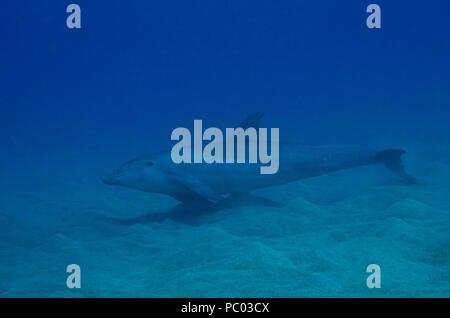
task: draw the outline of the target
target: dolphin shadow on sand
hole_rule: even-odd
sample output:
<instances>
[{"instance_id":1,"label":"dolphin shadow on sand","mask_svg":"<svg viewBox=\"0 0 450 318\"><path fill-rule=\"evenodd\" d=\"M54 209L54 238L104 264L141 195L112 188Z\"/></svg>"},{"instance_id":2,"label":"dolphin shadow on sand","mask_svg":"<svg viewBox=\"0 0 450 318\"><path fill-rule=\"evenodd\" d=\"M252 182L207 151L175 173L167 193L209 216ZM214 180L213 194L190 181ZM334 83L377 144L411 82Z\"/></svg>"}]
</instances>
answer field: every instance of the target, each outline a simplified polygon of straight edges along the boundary
<instances>
[{"instance_id":1,"label":"dolphin shadow on sand","mask_svg":"<svg viewBox=\"0 0 450 318\"><path fill-rule=\"evenodd\" d=\"M96 218L107 223L126 226L128 225L152 223L170 220L180 223L191 225L195 225L200 223L200 217L207 215L211 215L222 210L227 209L252 206L255 207L264 207L281 208L285 205L270 199L261 197L248 193L234 193L225 200L221 202L217 203L202 201L187 203L181 203L171 208L158 210L144 215L129 219L106 216L99 216Z\"/></svg>"}]
</instances>

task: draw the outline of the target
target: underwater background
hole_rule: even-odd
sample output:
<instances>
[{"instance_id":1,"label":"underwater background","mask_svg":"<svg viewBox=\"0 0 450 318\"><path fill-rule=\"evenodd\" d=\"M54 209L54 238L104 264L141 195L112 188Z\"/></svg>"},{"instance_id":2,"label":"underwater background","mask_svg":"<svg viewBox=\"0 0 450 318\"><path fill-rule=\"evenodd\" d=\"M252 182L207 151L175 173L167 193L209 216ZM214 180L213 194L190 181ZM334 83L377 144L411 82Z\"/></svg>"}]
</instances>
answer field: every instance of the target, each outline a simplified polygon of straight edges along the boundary
<instances>
[{"instance_id":1,"label":"underwater background","mask_svg":"<svg viewBox=\"0 0 450 318\"><path fill-rule=\"evenodd\" d=\"M348 0L292 1L208 1L204 0L126 1L75 1L81 8L82 29L68 30L66 23L68 1L5 1L0 6L0 297L450 297L450 3L444 0L352 1ZM263 127L280 127L280 139L310 145L354 145L365 147L406 149L405 166L421 183L407 186L382 167L359 168L257 191L260 195L285 204L281 207L248 206L225 209L186 223L169 220L122 225L105 222L99 216L134 218L177 205L170 197L104 185L101 179L131 157L171 148L170 133L176 127L192 127L193 119L202 119L207 126L232 127L254 111L264 112ZM373 31L366 27L366 7L374 1L382 8L382 29ZM66 288L66 265L79 263L82 273L82 289ZM382 289L367 289L367 264L380 264L382 272Z\"/></svg>"}]
</instances>

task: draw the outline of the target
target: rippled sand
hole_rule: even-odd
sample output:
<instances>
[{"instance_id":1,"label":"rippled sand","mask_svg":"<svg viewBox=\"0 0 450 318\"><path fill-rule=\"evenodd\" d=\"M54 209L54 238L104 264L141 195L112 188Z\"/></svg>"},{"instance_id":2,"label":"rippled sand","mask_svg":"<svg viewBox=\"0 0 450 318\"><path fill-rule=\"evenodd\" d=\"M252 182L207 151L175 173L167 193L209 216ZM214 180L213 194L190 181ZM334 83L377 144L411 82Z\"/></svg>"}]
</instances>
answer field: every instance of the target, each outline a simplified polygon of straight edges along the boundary
<instances>
[{"instance_id":1,"label":"rippled sand","mask_svg":"<svg viewBox=\"0 0 450 318\"><path fill-rule=\"evenodd\" d=\"M410 171L423 181L421 185L406 186L381 167L362 168L264 190L256 194L284 203L284 207L245 206L228 209L200 217L187 224L170 220L123 225L112 223L98 217L133 218L174 206L175 202L169 198L106 186L100 183L100 174L97 170L90 175L55 178L49 177L46 186L17 186L1 185L0 222L0 296L79 297L91 296L162 297L186 296L195 297L283 296L288 297L345 297L450 296L450 157L442 153L425 156L418 151L407 158ZM66 266L72 263L80 264L82 273L82 288L77 290L66 289ZM382 272L382 289L370 290L366 287L366 266L372 263L380 264Z\"/></svg>"}]
</instances>

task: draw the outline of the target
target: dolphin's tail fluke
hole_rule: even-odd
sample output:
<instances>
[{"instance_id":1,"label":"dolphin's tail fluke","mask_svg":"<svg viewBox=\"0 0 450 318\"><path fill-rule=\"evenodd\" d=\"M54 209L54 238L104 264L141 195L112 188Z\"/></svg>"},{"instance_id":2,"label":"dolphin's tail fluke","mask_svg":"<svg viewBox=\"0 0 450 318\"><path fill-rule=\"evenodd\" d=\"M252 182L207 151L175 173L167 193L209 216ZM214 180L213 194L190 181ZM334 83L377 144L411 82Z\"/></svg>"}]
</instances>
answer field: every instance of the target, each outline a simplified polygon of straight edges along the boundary
<instances>
[{"instance_id":1,"label":"dolphin's tail fluke","mask_svg":"<svg viewBox=\"0 0 450 318\"><path fill-rule=\"evenodd\" d=\"M417 180L406 172L401 158L405 151L400 149L389 149L387 150L381 151L376 154L374 159L376 163L384 164L386 167L388 169L403 179L409 184L413 184L417 183Z\"/></svg>"}]
</instances>

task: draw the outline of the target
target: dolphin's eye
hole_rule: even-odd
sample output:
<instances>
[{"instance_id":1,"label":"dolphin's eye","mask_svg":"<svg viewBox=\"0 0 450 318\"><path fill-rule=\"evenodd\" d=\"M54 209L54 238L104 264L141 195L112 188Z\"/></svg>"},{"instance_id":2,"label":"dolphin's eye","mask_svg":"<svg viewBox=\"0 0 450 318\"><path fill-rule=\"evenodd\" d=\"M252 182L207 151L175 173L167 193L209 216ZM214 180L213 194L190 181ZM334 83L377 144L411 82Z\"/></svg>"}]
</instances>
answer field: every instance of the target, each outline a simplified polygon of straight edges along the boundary
<instances>
[{"instance_id":1,"label":"dolphin's eye","mask_svg":"<svg viewBox=\"0 0 450 318\"><path fill-rule=\"evenodd\" d=\"M150 161L145 164L147 165L145 166L150 167L154 165L154 163Z\"/></svg>"}]
</instances>

